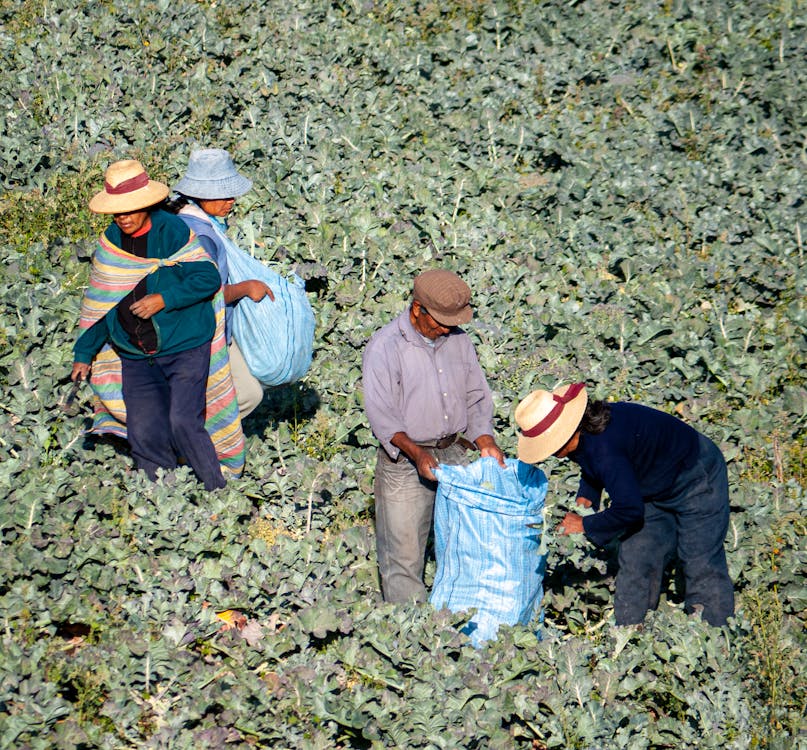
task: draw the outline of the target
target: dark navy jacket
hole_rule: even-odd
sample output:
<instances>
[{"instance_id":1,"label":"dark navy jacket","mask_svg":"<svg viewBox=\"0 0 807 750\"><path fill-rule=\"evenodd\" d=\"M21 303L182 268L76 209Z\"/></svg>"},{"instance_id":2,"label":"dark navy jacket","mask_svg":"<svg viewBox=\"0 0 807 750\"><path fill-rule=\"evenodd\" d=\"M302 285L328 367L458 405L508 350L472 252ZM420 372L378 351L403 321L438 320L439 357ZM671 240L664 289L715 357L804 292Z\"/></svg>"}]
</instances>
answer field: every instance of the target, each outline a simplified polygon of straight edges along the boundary
<instances>
[{"instance_id":1,"label":"dark navy jacket","mask_svg":"<svg viewBox=\"0 0 807 750\"><path fill-rule=\"evenodd\" d=\"M605 510L583 518L585 535L596 544L601 545L641 524L644 517L644 503L662 501L673 496L673 488L678 475L697 461L699 452L699 432L672 415L638 404L617 402L610 405L611 419L604 432L598 435L581 433L578 448L568 456L581 467L582 473L578 495L592 501L595 510L599 510L602 491L608 492L611 505Z\"/></svg>"}]
</instances>

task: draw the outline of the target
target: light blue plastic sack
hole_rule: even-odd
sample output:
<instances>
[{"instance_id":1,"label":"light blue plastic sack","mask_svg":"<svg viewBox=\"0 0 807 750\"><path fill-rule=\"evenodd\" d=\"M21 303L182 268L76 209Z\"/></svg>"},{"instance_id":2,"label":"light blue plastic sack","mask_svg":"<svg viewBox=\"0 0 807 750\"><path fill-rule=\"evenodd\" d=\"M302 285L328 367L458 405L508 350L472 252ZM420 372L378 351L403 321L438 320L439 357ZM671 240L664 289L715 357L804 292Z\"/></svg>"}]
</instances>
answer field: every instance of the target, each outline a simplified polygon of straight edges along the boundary
<instances>
[{"instance_id":1,"label":"light blue plastic sack","mask_svg":"<svg viewBox=\"0 0 807 750\"><path fill-rule=\"evenodd\" d=\"M500 624L527 624L542 617L541 606L546 555L542 553L540 541L543 508L547 489L546 476L537 467L512 459L506 459L507 469L502 469L493 457L484 457L467 466L440 465L434 472L438 480L434 520L437 571L429 601L437 608L447 608L454 612L477 609L464 631L476 647L495 637Z\"/></svg>"},{"instance_id":2,"label":"light blue plastic sack","mask_svg":"<svg viewBox=\"0 0 807 750\"><path fill-rule=\"evenodd\" d=\"M314 315L304 288L304 282L294 273L286 279L229 242L227 247L228 283L238 283L245 280L256 279L263 281L272 289L275 299L265 298L258 303L236 304L232 313L232 332L250 371L263 385L272 386L295 382L304 376L310 367L313 351Z\"/></svg>"}]
</instances>

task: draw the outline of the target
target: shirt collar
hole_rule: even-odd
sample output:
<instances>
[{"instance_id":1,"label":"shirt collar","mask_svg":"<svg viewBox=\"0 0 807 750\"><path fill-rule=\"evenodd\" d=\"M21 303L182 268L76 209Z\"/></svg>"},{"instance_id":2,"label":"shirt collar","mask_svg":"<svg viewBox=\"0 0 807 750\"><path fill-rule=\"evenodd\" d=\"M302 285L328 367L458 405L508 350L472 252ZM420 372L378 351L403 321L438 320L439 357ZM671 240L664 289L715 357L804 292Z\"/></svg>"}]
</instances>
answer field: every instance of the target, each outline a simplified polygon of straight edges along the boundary
<instances>
[{"instance_id":1,"label":"shirt collar","mask_svg":"<svg viewBox=\"0 0 807 750\"><path fill-rule=\"evenodd\" d=\"M151 216L149 216L144 224L138 231L131 235L132 238L140 237L144 235L150 231L152 227L152 223Z\"/></svg>"},{"instance_id":2,"label":"shirt collar","mask_svg":"<svg viewBox=\"0 0 807 750\"><path fill-rule=\"evenodd\" d=\"M208 214L208 216L212 222L216 224L222 231L226 231L228 226L227 222L225 218L212 215Z\"/></svg>"},{"instance_id":3,"label":"shirt collar","mask_svg":"<svg viewBox=\"0 0 807 750\"><path fill-rule=\"evenodd\" d=\"M422 346L426 346L430 348L439 348L448 336L441 336L434 340L429 340L425 337L415 328L410 319L409 314L409 306L398 318L398 325L400 333L407 341Z\"/></svg>"}]
</instances>

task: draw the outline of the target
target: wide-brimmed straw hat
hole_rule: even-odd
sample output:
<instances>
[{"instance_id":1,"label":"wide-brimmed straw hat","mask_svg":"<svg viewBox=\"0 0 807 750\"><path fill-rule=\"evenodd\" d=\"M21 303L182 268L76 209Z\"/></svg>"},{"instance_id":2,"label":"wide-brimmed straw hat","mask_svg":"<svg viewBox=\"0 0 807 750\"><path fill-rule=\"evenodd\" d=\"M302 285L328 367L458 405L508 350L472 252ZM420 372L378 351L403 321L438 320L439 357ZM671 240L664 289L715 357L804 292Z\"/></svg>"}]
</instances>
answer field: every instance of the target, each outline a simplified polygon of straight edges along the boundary
<instances>
[{"instance_id":1,"label":"wide-brimmed straw hat","mask_svg":"<svg viewBox=\"0 0 807 750\"><path fill-rule=\"evenodd\" d=\"M421 273L415 278L413 296L439 324L450 327L466 323L471 320L473 313L470 304L471 291L468 285L453 272L443 269L433 269Z\"/></svg>"},{"instance_id":2,"label":"wide-brimmed straw hat","mask_svg":"<svg viewBox=\"0 0 807 750\"><path fill-rule=\"evenodd\" d=\"M150 180L142 164L136 160L122 160L110 164L105 172L104 189L90 200L89 207L92 212L103 214L114 214L140 210L154 205L165 199L170 192L166 184Z\"/></svg>"},{"instance_id":3,"label":"wide-brimmed straw hat","mask_svg":"<svg viewBox=\"0 0 807 750\"><path fill-rule=\"evenodd\" d=\"M195 149L190 156L186 173L174 187L174 191L188 197L205 200L215 200L239 197L251 189L252 181L238 173L230 155L225 149Z\"/></svg>"},{"instance_id":4,"label":"wide-brimmed straw hat","mask_svg":"<svg viewBox=\"0 0 807 750\"><path fill-rule=\"evenodd\" d=\"M518 439L518 460L531 464L540 462L557 452L568 442L580 425L587 403L587 394L584 383L559 386L552 391L540 390L533 391L518 404L515 413L515 418L520 431Z\"/></svg>"}]
</instances>

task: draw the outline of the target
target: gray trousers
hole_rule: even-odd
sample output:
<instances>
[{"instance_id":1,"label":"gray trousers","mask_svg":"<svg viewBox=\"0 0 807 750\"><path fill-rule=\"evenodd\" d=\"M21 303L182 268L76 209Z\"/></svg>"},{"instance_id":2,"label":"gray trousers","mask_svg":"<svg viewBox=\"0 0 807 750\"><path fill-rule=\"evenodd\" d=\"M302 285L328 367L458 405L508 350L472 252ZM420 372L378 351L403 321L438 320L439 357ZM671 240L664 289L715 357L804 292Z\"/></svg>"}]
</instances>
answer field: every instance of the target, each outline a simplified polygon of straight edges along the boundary
<instances>
[{"instance_id":1,"label":"gray trousers","mask_svg":"<svg viewBox=\"0 0 807 750\"><path fill-rule=\"evenodd\" d=\"M383 448L378 448L374 487L375 497L375 516L378 563L384 600L388 602L426 601L427 593L423 581L426 547L432 522L437 483L420 477L414 464L402 452L394 462ZM464 447L456 443L444 449L429 448L439 463L450 465L467 465L469 461Z\"/></svg>"}]
</instances>

